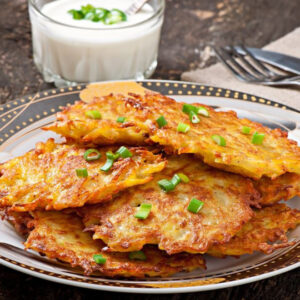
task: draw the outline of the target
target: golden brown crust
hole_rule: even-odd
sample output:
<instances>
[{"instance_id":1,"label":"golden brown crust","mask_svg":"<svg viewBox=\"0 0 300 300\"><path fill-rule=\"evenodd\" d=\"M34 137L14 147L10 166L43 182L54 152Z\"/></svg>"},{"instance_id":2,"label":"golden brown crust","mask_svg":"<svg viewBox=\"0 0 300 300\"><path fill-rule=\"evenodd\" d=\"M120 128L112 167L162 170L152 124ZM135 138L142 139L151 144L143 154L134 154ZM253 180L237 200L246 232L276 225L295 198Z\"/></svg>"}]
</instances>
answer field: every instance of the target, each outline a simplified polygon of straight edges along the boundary
<instances>
[{"instance_id":1,"label":"golden brown crust","mask_svg":"<svg viewBox=\"0 0 300 300\"><path fill-rule=\"evenodd\" d=\"M57 122L44 129L51 130L84 144L120 144L124 143L136 145L142 145L146 142L153 142L164 146L166 151L173 153L195 153L209 165L257 179L264 175L268 177L275 178L286 172L292 172L300 174L300 153L299 148L294 141L287 139L287 134L279 129L271 130L258 123L252 122L246 119L239 119L234 111L218 112L207 106L198 103L192 105L205 107L209 111L210 117L200 117L201 121L197 124L191 124L188 115L182 112L183 104L156 93L146 93L144 97L139 95L131 94L129 96L113 95L97 98L89 104L78 102L74 105L57 114ZM252 135L255 131L266 134L262 145L254 145L251 141ZM92 120L86 117L84 112L93 109L99 110L102 115L102 120ZM210 137L215 134L223 136L226 140L226 147L219 146ZM191 128L187 133L177 133L177 126L179 122L189 124ZM165 117L168 124L162 128L158 128L156 120L161 114ZM251 135L242 134L242 126L251 127ZM122 124L115 122L118 116L126 116L126 122Z\"/></svg>"},{"instance_id":2,"label":"golden brown crust","mask_svg":"<svg viewBox=\"0 0 300 300\"><path fill-rule=\"evenodd\" d=\"M258 203L263 206L275 204L281 200L288 200L296 196L300 196L300 175L293 173L286 173L273 180L269 178L264 177L257 181L253 181L255 187L258 191L260 193L261 197Z\"/></svg>"},{"instance_id":3,"label":"golden brown crust","mask_svg":"<svg viewBox=\"0 0 300 300\"><path fill-rule=\"evenodd\" d=\"M32 216L27 212L15 212L7 210L2 210L1 212L2 218L8 221L14 226L16 231L22 236L26 236L29 234L30 230L27 225L32 221Z\"/></svg>"},{"instance_id":4,"label":"golden brown crust","mask_svg":"<svg viewBox=\"0 0 300 300\"><path fill-rule=\"evenodd\" d=\"M225 172L209 167L193 157L188 155L168 157L167 167L160 173L155 174L154 178L151 182L127 190L107 204L82 208L78 211L84 215L84 222L88 229L94 231L94 239L101 239L109 246L111 251L133 251L141 249L145 244L158 244L160 248L171 254L182 252L203 253L213 244L226 242L251 218L252 214L249 204L257 201L258 194L254 188L250 180L237 175ZM173 191L166 193L158 186L157 182L162 179L171 179L174 174L181 172L189 177L190 183L179 183ZM137 206L144 202L153 204L149 217L145 220L140 220L134 217L137 210ZM197 215L186 210L192 197L204 202L203 208Z\"/></svg>"},{"instance_id":5,"label":"golden brown crust","mask_svg":"<svg viewBox=\"0 0 300 300\"><path fill-rule=\"evenodd\" d=\"M151 174L159 171L164 168L166 162L162 159L160 155L155 155L143 148L129 148L133 155L131 158L121 158L116 161L109 172L104 172L99 169L104 165L106 158L105 154L108 149L114 151L118 149L111 147L109 149L105 148L98 149L101 154L101 158L97 161L89 162L85 161L83 155L86 149L75 145L59 144L54 143L53 138L44 143L38 143L35 149L20 157L11 160L1 165L0 168L1 175L0 180L0 207L8 207L14 211L31 211L36 209L59 210L69 207L78 207L82 206L86 203L92 204L110 200L113 195L122 190L131 186L146 183L152 179ZM88 178L77 177L75 170L79 168L86 168L88 171Z\"/></svg>"},{"instance_id":6,"label":"golden brown crust","mask_svg":"<svg viewBox=\"0 0 300 300\"><path fill-rule=\"evenodd\" d=\"M197 268L205 268L205 264L201 255L191 255L184 253L172 256L166 255L163 251L159 251L156 247L152 246L145 247L143 250L147 258L145 261L130 260L127 253L108 253L101 250L105 245L100 241L94 241L91 237L89 233L83 232L83 224L78 216L61 212L39 212L37 211L32 213L34 219L29 226L33 228L24 246L44 254L51 259L59 259L70 264L73 267L79 266L83 269L86 275L96 272L101 272L102 276L115 277L115 276L130 277L161 276L168 276L181 271L191 271ZM93 258L94 254L101 254L106 260L105 264L96 264Z\"/></svg>"},{"instance_id":7,"label":"golden brown crust","mask_svg":"<svg viewBox=\"0 0 300 300\"><path fill-rule=\"evenodd\" d=\"M239 256L245 254L251 254L255 251L260 251L267 254L271 253L277 249L287 247L293 245L295 242L289 242L286 233L289 229L295 228L300 222L300 210L292 209L283 204L276 204L259 210L255 210L253 218L245 224L242 228L228 243L216 245L209 249L208 253L214 256L222 257L228 255ZM280 241L281 243L272 244L272 243Z\"/></svg>"}]
</instances>

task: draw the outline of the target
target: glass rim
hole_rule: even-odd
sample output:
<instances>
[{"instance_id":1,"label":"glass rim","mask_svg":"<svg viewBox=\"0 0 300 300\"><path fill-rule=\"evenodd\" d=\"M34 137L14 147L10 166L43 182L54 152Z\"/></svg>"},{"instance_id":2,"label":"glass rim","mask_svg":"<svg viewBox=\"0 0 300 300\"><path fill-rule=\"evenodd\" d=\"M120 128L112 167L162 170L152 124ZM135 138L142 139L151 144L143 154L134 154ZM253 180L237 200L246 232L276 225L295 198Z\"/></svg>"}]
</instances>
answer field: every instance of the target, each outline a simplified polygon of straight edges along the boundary
<instances>
[{"instance_id":1,"label":"glass rim","mask_svg":"<svg viewBox=\"0 0 300 300\"><path fill-rule=\"evenodd\" d=\"M160 1L160 5L155 13L148 18L137 23L130 25L120 27L100 28L92 28L76 26L71 25L67 24L57 21L42 13L40 9L37 6L35 2L37 1L33 0L28 0L29 6L30 6L40 15L44 18L53 23L57 24L61 26L69 27L70 28L97 31L122 30L124 29L133 28L149 22L157 17L160 17L163 13L165 9L165 0L158 0Z\"/></svg>"}]
</instances>

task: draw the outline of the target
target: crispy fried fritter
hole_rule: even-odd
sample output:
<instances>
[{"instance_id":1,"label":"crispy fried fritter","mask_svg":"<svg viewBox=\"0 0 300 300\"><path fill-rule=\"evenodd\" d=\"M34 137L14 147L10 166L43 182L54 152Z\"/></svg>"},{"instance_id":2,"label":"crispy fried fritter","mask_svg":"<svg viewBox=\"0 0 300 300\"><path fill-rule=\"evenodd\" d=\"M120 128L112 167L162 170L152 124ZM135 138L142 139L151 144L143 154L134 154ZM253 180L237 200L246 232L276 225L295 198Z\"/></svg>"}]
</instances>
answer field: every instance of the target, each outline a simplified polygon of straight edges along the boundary
<instances>
[{"instance_id":1,"label":"crispy fried fritter","mask_svg":"<svg viewBox=\"0 0 300 300\"><path fill-rule=\"evenodd\" d=\"M144 247L143 251L147 257L146 261L130 260L127 253L108 253L101 251L105 245L100 241L93 240L89 233L83 231L83 224L78 216L61 212L39 212L37 211L32 213L34 219L30 225L34 228L25 243L25 247L29 248L44 254L53 259L59 259L72 265L72 267L79 266L84 270L86 275L99 270L103 275L111 277L118 276L126 277L163 276L168 276L181 271L191 271L197 268L205 268L205 264L201 255L193 255L184 253L172 256L168 256L167 254L153 246ZM103 264L96 264L93 259L94 254L101 254L107 261Z\"/></svg>"},{"instance_id":2,"label":"crispy fried fritter","mask_svg":"<svg viewBox=\"0 0 300 300\"><path fill-rule=\"evenodd\" d=\"M150 141L164 146L167 151L173 153L194 153L203 158L204 162L215 167L257 179L263 176L274 178L286 172L292 172L300 174L300 149L295 142L287 139L287 134L279 129L272 130L260 124L244 119L239 119L235 112L218 112L207 106L200 104L192 104L198 107L201 106L206 108L210 115L206 117L199 116L201 120L198 124L191 124L188 115L182 112L183 104L156 93L147 93L144 97L132 94L129 96L113 95L97 98L89 104L79 102L57 114L57 122L44 129L54 131L64 136L85 144L125 144L141 145ZM256 145L251 142L252 136L255 131L266 135L262 145ZM84 113L89 110L99 110L103 116L101 120L90 119ZM219 146L212 140L211 135L221 135L226 141L226 147ZM190 125L190 130L186 133L179 133L176 128L180 122ZM162 114L168 122L166 126L159 128L156 119ZM243 126L251 127L251 134L247 135L242 133ZM127 117L123 124L116 121L119 116Z\"/></svg>"},{"instance_id":3,"label":"crispy fried fritter","mask_svg":"<svg viewBox=\"0 0 300 300\"><path fill-rule=\"evenodd\" d=\"M250 254L257 250L268 254L279 248L287 247L293 245L293 242L288 242L286 234L287 231L296 227L300 222L300 211L295 209L294 210L283 204L277 204L259 210L255 210L253 218L245 224L242 228L228 243L216 245L209 249L208 253L212 255L222 257L228 255L238 256L245 254ZM282 243L272 244L268 243L277 241L281 241Z\"/></svg>"},{"instance_id":4,"label":"crispy fried fritter","mask_svg":"<svg viewBox=\"0 0 300 300\"><path fill-rule=\"evenodd\" d=\"M224 242L228 241L252 216L252 211L249 207L249 203L257 200L258 194L254 189L251 180L237 175L221 171L206 165L199 160L189 155L169 156L167 167L160 173L155 174L154 179L146 184L129 189L123 192L111 202L99 206L83 207L79 212L84 216L84 222L88 229L94 231L93 239L101 239L109 246L112 251L132 251L141 249L145 244L158 244L160 249L164 250L169 254L182 252L199 253L204 253L213 243ZM179 172L187 175L190 179L189 183L179 183L173 191L166 193L158 186L157 182L162 179L171 179L174 174ZM145 203L152 203L152 209L148 219L140 220L134 217L138 209L138 204ZM187 208L192 197L204 202L203 209L197 214L191 213Z\"/></svg>"},{"instance_id":5,"label":"crispy fried fritter","mask_svg":"<svg viewBox=\"0 0 300 300\"><path fill-rule=\"evenodd\" d=\"M7 220L8 221L13 225L15 229L19 234L23 236L27 236L29 234L30 230L27 225L28 223L32 221L32 217L29 212L18 212L10 211L6 210L4 213L2 210L3 214L3 219Z\"/></svg>"},{"instance_id":6,"label":"crispy fried fritter","mask_svg":"<svg viewBox=\"0 0 300 300\"><path fill-rule=\"evenodd\" d=\"M83 155L86 149L73 145L61 144L57 144L51 139L44 143L38 143L35 149L18 158L15 158L1 165L0 168L1 175L0 180L0 207L11 207L11 210L18 211L29 211L40 208L60 210L69 207L78 207L82 206L86 203L98 203L111 199L112 195L128 187L145 183L152 179L151 174L159 171L164 168L166 162L158 155L156 155L142 148L129 148L133 155L131 158L119 159L115 162L109 172L104 172L99 169L106 161L106 154L107 149L98 149L101 154L101 158L95 161L88 162L84 159ZM87 178L77 176L76 171L79 168L86 168L88 172ZM111 148L114 152L117 148Z\"/></svg>"},{"instance_id":7,"label":"crispy fried fritter","mask_svg":"<svg viewBox=\"0 0 300 300\"><path fill-rule=\"evenodd\" d=\"M259 192L261 196L259 202L262 206L271 205L281 200L288 200L296 196L300 196L300 175L293 173L286 173L278 177L273 180L269 178L264 177L257 181L253 181L255 187Z\"/></svg>"}]
</instances>

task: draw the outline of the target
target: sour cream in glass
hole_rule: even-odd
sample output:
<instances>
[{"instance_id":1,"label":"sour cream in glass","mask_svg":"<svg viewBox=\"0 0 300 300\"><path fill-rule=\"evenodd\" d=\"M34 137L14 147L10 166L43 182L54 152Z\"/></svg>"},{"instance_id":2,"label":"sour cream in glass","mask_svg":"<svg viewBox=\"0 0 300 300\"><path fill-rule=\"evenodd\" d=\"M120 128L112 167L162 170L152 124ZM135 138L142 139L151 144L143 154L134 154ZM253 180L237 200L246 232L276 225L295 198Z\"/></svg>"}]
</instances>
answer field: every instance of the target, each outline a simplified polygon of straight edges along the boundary
<instances>
[{"instance_id":1,"label":"sour cream in glass","mask_svg":"<svg viewBox=\"0 0 300 300\"><path fill-rule=\"evenodd\" d=\"M127 16L127 20L116 24L107 25L102 22L93 22L89 20L76 20L68 11L72 9L80 10L82 6L89 4L110 10L114 8L125 11L134 0L58 0L54 1L40 0L30 0L29 10L32 28L32 34L34 58L35 63L47 82L55 82L57 86L108 80L125 79L141 79L149 77L154 72L157 62L157 55L161 28L163 20L164 0L149 1L136 15Z\"/></svg>"}]
</instances>

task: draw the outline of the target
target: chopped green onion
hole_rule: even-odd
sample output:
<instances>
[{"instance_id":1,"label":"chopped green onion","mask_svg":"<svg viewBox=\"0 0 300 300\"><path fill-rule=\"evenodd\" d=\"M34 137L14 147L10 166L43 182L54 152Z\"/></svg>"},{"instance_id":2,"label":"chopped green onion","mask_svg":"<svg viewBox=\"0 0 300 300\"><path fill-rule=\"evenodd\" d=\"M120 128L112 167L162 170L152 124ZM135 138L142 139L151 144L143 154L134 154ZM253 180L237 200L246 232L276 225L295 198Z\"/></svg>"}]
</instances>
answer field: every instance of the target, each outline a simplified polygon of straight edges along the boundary
<instances>
[{"instance_id":1,"label":"chopped green onion","mask_svg":"<svg viewBox=\"0 0 300 300\"><path fill-rule=\"evenodd\" d=\"M195 198L192 198L189 204L187 209L189 209L187 210L193 213L198 213L203 206L204 204L203 202Z\"/></svg>"},{"instance_id":2,"label":"chopped green onion","mask_svg":"<svg viewBox=\"0 0 300 300\"><path fill-rule=\"evenodd\" d=\"M84 177L84 178L88 177L88 172L86 168L82 168L80 169L76 169L75 172L76 170L76 175L79 177Z\"/></svg>"},{"instance_id":3,"label":"chopped green onion","mask_svg":"<svg viewBox=\"0 0 300 300\"><path fill-rule=\"evenodd\" d=\"M224 146L222 147L226 146L226 141L222 136L218 135L214 135L210 137L220 146Z\"/></svg>"},{"instance_id":4,"label":"chopped green onion","mask_svg":"<svg viewBox=\"0 0 300 300\"><path fill-rule=\"evenodd\" d=\"M156 121L159 127L160 128L161 128L166 125L167 125L167 122L165 118L163 117L165 116L160 116Z\"/></svg>"},{"instance_id":5,"label":"chopped green onion","mask_svg":"<svg viewBox=\"0 0 300 300\"><path fill-rule=\"evenodd\" d=\"M179 123L177 129L178 132L186 133L187 132L190 130L190 126L186 124L182 123Z\"/></svg>"},{"instance_id":6,"label":"chopped green onion","mask_svg":"<svg viewBox=\"0 0 300 300\"><path fill-rule=\"evenodd\" d=\"M95 16L93 20L91 20L95 22L96 20L98 21L102 21L102 22L104 21L106 17L109 12L109 10L102 8L95 8L94 13Z\"/></svg>"},{"instance_id":7,"label":"chopped green onion","mask_svg":"<svg viewBox=\"0 0 300 300\"><path fill-rule=\"evenodd\" d=\"M94 119L101 119L101 115L99 111L97 110L88 110L90 111L86 111L85 114L87 117Z\"/></svg>"},{"instance_id":8,"label":"chopped green onion","mask_svg":"<svg viewBox=\"0 0 300 300\"><path fill-rule=\"evenodd\" d=\"M123 158L125 158L132 157L132 153L124 146L120 147L116 152L116 154L118 154Z\"/></svg>"},{"instance_id":9,"label":"chopped green onion","mask_svg":"<svg viewBox=\"0 0 300 300\"><path fill-rule=\"evenodd\" d=\"M197 113L206 117L209 117L209 112L206 108L202 107L197 107L198 110Z\"/></svg>"},{"instance_id":10,"label":"chopped green onion","mask_svg":"<svg viewBox=\"0 0 300 300\"><path fill-rule=\"evenodd\" d=\"M166 193L167 192L174 190L175 187L173 183L170 181L166 179L163 179L159 181L158 180L158 184L162 190L163 189Z\"/></svg>"},{"instance_id":11,"label":"chopped green onion","mask_svg":"<svg viewBox=\"0 0 300 300\"><path fill-rule=\"evenodd\" d=\"M265 135L266 134L261 134L257 132L255 132L252 137L252 143L257 145L261 145L263 142Z\"/></svg>"},{"instance_id":12,"label":"chopped green onion","mask_svg":"<svg viewBox=\"0 0 300 300\"><path fill-rule=\"evenodd\" d=\"M117 120L118 123L124 123L124 122L126 118L124 117L118 117Z\"/></svg>"},{"instance_id":13,"label":"chopped green onion","mask_svg":"<svg viewBox=\"0 0 300 300\"><path fill-rule=\"evenodd\" d=\"M81 11L84 15L88 15L86 14L90 13L95 10L94 6L90 4L84 5L86 6L82 5L81 7Z\"/></svg>"},{"instance_id":14,"label":"chopped green onion","mask_svg":"<svg viewBox=\"0 0 300 300\"><path fill-rule=\"evenodd\" d=\"M111 159L107 159L105 164L100 168L100 170L106 172L110 170L114 162L115 161Z\"/></svg>"},{"instance_id":15,"label":"chopped green onion","mask_svg":"<svg viewBox=\"0 0 300 300\"><path fill-rule=\"evenodd\" d=\"M98 264L103 264L105 263L107 259L105 258L100 254L97 254L93 256L94 261Z\"/></svg>"},{"instance_id":16,"label":"chopped green onion","mask_svg":"<svg viewBox=\"0 0 300 300\"><path fill-rule=\"evenodd\" d=\"M196 124L200 122L200 120L196 113L194 111L190 111L189 115L190 121L194 124Z\"/></svg>"},{"instance_id":17,"label":"chopped green onion","mask_svg":"<svg viewBox=\"0 0 300 300\"><path fill-rule=\"evenodd\" d=\"M134 260L146 260L147 258L144 252L142 251L132 251L134 252L130 252L129 255L129 259Z\"/></svg>"},{"instance_id":18,"label":"chopped green onion","mask_svg":"<svg viewBox=\"0 0 300 300\"><path fill-rule=\"evenodd\" d=\"M148 203L142 203L139 208L138 212L136 213L134 217L140 219L145 219L149 216L152 206L152 204Z\"/></svg>"},{"instance_id":19,"label":"chopped green onion","mask_svg":"<svg viewBox=\"0 0 300 300\"><path fill-rule=\"evenodd\" d=\"M120 154L118 153L114 154L112 151L108 151L107 153L106 151L106 157L109 159L113 160L113 161L119 158L120 156Z\"/></svg>"},{"instance_id":20,"label":"chopped green onion","mask_svg":"<svg viewBox=\"0 0 300 300\"><path fill-rule=\"evenodd\" d=\"M115 160L119 158L120 154L115 154L110 151L105 153L107 158L106 163L99 169L106 172L109 171L113 164Z\"/></svg>"},{"instance_id":21,"label":"chopped green onion","mask_svg":"<svg viewBox=\"0 0 300 300\"><path fill-rule=\"evenodd\" d=\"M115 24L120 22L128 20L126 14L122 11L118 9L112 9L106 16L104 22L106 25L110 25Z\"/></svg>"},{"instance_id":22,"label":"chopped green onion","mask_svg":"<svg viewBox=\"0 0 300 300\"><path fill-rule=\"evenodd\" d=\"M178 174L175 174L171 180L171 182L174 186L175 189L176 185L178 185L181 181L181 179Z\"/></svg>"},{"instance_id":23,"label":"chopped green onion","mask_svg":"<svg viewBox=\"0 0 300 300\"><path fill-rule=\"evenodd\" d=\"M245 134L250 134L251 128L246 126L243 126L242 129L242 133Z\"/></svg>"},{"instance_id":24,"label":"chopped green onion","mask_svg":"<svg viewBox=\"0 0 300 300\"><path fill-rule=\"evenodd\" d=\"M90 4L86 4L88 5L83 5L80 10L76 10L72 9L67 12L71 14L73 18L74 19L79 20L83 19L88 20L95 22L99 22L101 21L105 24L109 25L111 24L115 24L127 20L127 16L126 15L123 11L116 9L112 9L111 11L103 8L97 8Z\"/></svg>"},{"instance_id":25,"label":"chopped green onion","mask_svg":"<svg viewBox=\"0 0 300 300\"><path fill-rule=\"evenodd\" d=\"M84 159L87 161L92 161L97 160L101 157L101 153L98 150L94 149L88 149L84 154ZM95 154L91 156L90 155L90 154Z\"/></svg>"},{"instance_id":26,"label":"chopped green onion","mask_svg":"<svg viewBox=\"0 0 300 300\"><path fill-rule=\"evenodd\" d=\"M187 183L189 182L189 179L185 174L181 173L176 174L179 176L182 182Z\"/></svg>"},{"instance_id":27,"label":"chopped green onion","mask_svg":"<svg viewBox=\"0 0 300 300\"><path fill-rule=\"evenodd\" d=\"M78 20L80 20L84 18L84 14L81 12L83 11L77 10L72 9L68 11L68 13L72 14L73 19Z\"/></svg>"},{"instance_id":28,"label":"chopped green onion","mask_svg":"<svg viewBox=\"0 0 300 300\"><path fill-rule=\"evenodd\" d=\"M115 160L117 160L120 156L123 158L133 157L132 156L132 154L126 147L122 146L117 150L115 154L113 152L109 151L105 154L107 158L106 163L99 169L106 172L109 171L113 164Z\"/></svg>"},{"instance_id":29,"label":"chopped green onion","mask_svg":"<svg viewBox=\"0 0 300 300\"><path fill-rule=\"evenodd\" d=\"M187 114L189 114L192 110L194 113L198 113L198 107L188 104L183 104L182 111Z\"/></svg>"}]
</instances>

